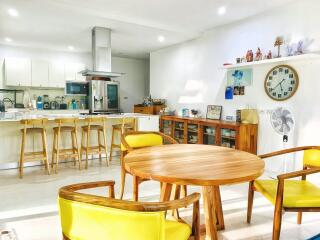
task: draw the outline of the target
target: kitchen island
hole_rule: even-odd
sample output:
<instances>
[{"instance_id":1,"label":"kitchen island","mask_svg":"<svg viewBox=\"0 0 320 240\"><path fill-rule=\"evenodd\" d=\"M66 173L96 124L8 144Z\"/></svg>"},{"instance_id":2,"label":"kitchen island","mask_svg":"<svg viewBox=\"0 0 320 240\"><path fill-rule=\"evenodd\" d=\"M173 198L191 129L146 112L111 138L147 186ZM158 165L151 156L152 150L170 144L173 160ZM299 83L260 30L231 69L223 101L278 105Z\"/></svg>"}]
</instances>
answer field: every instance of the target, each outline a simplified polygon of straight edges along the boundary
<instances>
[{"instance_id":1,"label":"kitchen island","mask_svg":"<svg viewBox=\"0 0 320 240\"><path fill-rule=\"evenodd\" d=\"M46 127L47 135L47 145L49 160L51 162L51 154L53 138L53 127L56 126L54 120L58 118L79 118L78 131L78 142L80 145L81 139L81 126L85 125L84 119L87 117L91 117L91 115L84 115L77 111L64 111L55 113L52 111L49 112L45 111L40 111L32 112L26 111L24 112L12 112L0 113L0 169L14 168L18 166L18 162L20 155L21 133L20 129L22 128L19 120L27 119L47 118L49 121ZM159 117L160 116L134 113L123 113L119 114L98 115L106 118L107 135L107 140L108 146L110 146L112 125L121 123L121 120L126 117L135 118L137 119L137 129L141 131L159 131ZM42 148L41 141L41 136L28 136L26 147L27 151L38 151ZM70 146L71 142L69 136L61 139L61 146ZM40 163L40 161L25 163L26 166L31 165L36 165ZM96 145L96 137L94 133L92 136L92 143ZM119 136L118 139L120 141Z\"/></svg>"}]
</instances>

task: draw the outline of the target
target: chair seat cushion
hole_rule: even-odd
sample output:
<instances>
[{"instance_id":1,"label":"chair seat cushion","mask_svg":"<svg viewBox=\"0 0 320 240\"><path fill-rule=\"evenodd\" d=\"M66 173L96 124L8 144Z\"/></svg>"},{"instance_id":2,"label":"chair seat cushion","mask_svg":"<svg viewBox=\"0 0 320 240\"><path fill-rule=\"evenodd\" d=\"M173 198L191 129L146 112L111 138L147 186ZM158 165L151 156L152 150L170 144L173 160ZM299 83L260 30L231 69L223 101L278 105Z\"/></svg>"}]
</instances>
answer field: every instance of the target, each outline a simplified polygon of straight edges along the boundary
<instances>
[{"instance_id":1,"label":"chair seat cushion","mask_svg":"<svg viewBox=\"0 0 320 240\"><path fill-rule=\"evenodd\" d=\"M165 223L165 240L188 240L191 234L191 229L189 225L175 221L166 220Z\"/></svg>"},{"instance_id":2,"label":"chair seat cushion","mask_svg":"<svg viewBox=\"0 0 320 240\"><path fill-rule=\"evenodd\" d=\"M285 180L284 186L284 190L283 207L320 207L320 188L313 184L307 181L297 180ZM278 180L255 180L254 185L257 191L261 192L266 198L274 204L276 199Z\"/></svg>"},{"instance_id":3,"label":"chair seat cushion","mask_svg":"<svg viewBox=\"0 0 320 240\"><path fill-rule=\"evenodd\" d=\"M160 135L152 133L145 133L147 134L128 135L125 139L128 144L130 147L135 149L136 148L148 147L162 145L163 143L163 139ZM122 151L126 151L127 150L123 144L121 144L121 149Z\"/></svg>"}]
</instances>

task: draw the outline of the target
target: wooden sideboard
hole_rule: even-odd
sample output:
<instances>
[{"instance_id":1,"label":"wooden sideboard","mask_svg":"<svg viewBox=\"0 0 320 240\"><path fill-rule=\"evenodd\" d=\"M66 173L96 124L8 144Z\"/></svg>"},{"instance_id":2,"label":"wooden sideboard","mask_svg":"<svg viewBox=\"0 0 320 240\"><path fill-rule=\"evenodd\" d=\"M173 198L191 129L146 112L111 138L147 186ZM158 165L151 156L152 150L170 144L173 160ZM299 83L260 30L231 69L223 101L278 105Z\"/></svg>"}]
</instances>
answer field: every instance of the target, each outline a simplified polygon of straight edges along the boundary
<instances>
[{"instance_id":1,"label":"wooden sideboard","mask_svg":"<svg viewBox=\"0 0 320 240\"><path fill-rule=\"evenodd\" d=\"M161 109L165 108L165 105L154 105L148 106L134 105L134 113L151 114L155 115L159 113Z\"/></svg>"},{"instance_id":2,"label":"wooden sideboard","mask_svg":"<svg viewBox=\"0 0 320 240\"><path fill-rule=\"evenodd\" d=\"M200 118L189 118L173 116L161 116L160 121L160 131L171 136L180 143L191 144L203 144L223 146L245 151L250 153L257 154L257 144L258 124L246 124L217 120L212 120Z\"/></svg>"}]
</instances>

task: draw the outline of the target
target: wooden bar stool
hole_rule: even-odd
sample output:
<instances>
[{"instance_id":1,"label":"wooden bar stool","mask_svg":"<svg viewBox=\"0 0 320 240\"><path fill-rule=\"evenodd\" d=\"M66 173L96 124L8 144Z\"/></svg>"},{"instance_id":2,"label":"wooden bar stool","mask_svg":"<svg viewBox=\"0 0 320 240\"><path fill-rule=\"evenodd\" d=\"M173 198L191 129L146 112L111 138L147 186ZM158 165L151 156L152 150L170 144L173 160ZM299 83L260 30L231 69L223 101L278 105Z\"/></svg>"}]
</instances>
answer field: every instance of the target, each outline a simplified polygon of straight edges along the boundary
<instances>
[{"instance_id":1,"label":"wooden bar stool","mask_svg":"<svg viewBox=\"0 0 320 240\"><path fill-rule=\"evenodd\" d=\"M45 170L46 169L48 174L50 174L50 172L47 151L47 146L45 125L48 121L48 119L42 118L40 119L25 119L20 121L21 124L23 124L23 129L21 129L22 134L22 138L21 151L19 165L19 174L20 178L23 178L23 171L24 163L28 161L41 160L45 166ZM34 134L36 133L41 134L42 144L42 151L34 152L25 152L25 150L27 139L27 135L30 134ZM39 127L36 127L33 125L37 125ZM33 126L34 127L27 127L29 126Z\"/></svg>"},{"instance_id":2,"label":"wooden bar stool","mask_svg":"<svg viewBox=\"0 0 320 240\"><path fill-rule=\"evenodd\" d=\"M112 161L112 157L114 148L121 150L121 138L123 133L130 131L136 131L136 119L134 118L128 118L124 117L121 124L118 124L112 125L112 133L110 151L110 161ZM116 135L119 135L119 143L115 143L116 138L115 140Z\"/></svg>"},{"instance_id":3,"label":"wooden bar stool","mask_svg":"<svg viewBox=\"0 0 320 240\"><path fill-rule=\"evenodd\" d=\"M106 158L107 166L109 166L109 161L107 152L106 135L106 118L104 117L89 117L85 119L85 121L88 125L82 126L82 130L81 151L81 157L84 151L86 155L86 163L85 167L87 170L88 166L88 155L91 154L99 154L100 163L102 160L102 154L105 154ZM98 145L96 146L92 146L90 142L91 132L93 131L97 131ZM103 143L101 140L101 133L103 137Z\"/></svg>"},{"instance_id":4,"label":"wooden bar stool","mask_svg":"<svg viewBox=\"0 0 320 240\"><path fill-rule=\"evenodd\" d=\"M58 126L53 128L54 134L53 144L52 157L52 162L51 167L54 168L54 172L57 173L59 161L60 159L73 158L75 166L76 164L76 160L78 160L79 168L80 171L81 169L81 159L80 154L77 137L77 125L78 119L76 118L62 118L58 119L55 119L55 123L59 124L58 125ZM72 146L71 148L60 148L61 134L62 133L70 133L71 138Z\"/></svg>"}]
</instances>

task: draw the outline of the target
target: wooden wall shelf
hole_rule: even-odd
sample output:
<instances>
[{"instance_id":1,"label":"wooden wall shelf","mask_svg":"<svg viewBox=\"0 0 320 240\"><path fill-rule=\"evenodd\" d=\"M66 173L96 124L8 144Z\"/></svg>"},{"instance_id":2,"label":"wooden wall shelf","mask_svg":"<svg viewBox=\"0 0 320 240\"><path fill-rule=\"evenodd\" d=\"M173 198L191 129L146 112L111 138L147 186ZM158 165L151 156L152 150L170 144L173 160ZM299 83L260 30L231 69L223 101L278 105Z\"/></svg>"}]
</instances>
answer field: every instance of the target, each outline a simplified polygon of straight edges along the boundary
<instances>
[{"instance_id":1,"label":"wooden wall shelf","mask_svg":"<svg viewBox=\"0 0 320 240\"><path fill-rule=\"evenodd\" d=\"M178 117L179 116L161 116L160 121L160 131L176 139L179 143L190 144L203 144L223 146L237 149L249 152L257 155L257 144L258 124L246 124L217 120Z\"/></svg>"}]
</instances>

